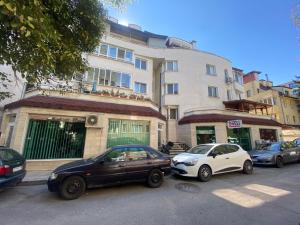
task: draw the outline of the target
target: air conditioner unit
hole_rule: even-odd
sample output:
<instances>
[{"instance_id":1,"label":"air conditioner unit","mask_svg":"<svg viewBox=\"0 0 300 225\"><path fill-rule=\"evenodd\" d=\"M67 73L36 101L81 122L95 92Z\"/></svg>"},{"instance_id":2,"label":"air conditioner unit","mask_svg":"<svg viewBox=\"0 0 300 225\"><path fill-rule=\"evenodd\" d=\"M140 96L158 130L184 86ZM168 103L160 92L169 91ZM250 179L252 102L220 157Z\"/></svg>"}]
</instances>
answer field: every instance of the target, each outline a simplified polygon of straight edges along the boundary
<instances>
[{"instance_id":1,"label":"air conditioner unit","mask_svg":"<svg viewBox=\"0 0 300 225\"><path fill-rule=\"evenodd\" d=\"M93 114L95 115L90 115L86 117L85 126L85 127L102 128L104 127L104 114Z\"/></svg>"}]
</instances>

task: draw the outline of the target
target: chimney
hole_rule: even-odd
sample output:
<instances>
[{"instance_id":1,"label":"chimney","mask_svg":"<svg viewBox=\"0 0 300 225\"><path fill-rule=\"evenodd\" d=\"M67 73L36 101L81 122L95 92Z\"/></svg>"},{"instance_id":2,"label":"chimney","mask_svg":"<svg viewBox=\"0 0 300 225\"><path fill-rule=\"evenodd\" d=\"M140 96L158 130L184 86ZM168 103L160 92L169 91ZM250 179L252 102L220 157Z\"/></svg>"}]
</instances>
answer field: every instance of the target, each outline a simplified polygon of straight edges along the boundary
<instances>
[{"instance_id":1,"label":"chimney","mask_svg":"<svg viewBox=\"0 0 300 225\"><path fill-rule=\"evenodd\" d=\"M198 43L194 40L193 40L189 43L191 43L193 49L196 49L197 48L196 44Z\"/></svg>"}]
</instances>

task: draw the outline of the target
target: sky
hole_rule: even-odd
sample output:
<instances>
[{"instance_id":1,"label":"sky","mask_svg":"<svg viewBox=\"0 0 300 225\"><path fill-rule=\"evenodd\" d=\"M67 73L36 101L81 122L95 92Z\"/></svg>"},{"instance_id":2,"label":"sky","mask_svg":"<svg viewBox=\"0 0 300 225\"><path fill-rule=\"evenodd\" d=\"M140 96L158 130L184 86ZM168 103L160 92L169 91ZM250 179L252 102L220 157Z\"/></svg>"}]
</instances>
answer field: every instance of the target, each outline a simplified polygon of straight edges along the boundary
<instances>
[{"instance_id":1,"label":"sky","mask_svg":"<svg viewBox=\"0 0 300 225\"><path fill-rule=\"evenodd\" d=\"M277 85L294 79L296 75L300 76L300 29L295 26L292 17L292 11L300 0L136 0L126 6L126 9L121 10L108 7L108 11L109 15L118 19L120 23L126 24L131 23L137 24L141 26L143 30L172 37L177 37L189 41L196 40L198 49L214 53L222 56L230 60L233 66L244 70L245 73L255 70L262 72L260 78L265 80L265 74Z\"/></svg>"}]
</instances>

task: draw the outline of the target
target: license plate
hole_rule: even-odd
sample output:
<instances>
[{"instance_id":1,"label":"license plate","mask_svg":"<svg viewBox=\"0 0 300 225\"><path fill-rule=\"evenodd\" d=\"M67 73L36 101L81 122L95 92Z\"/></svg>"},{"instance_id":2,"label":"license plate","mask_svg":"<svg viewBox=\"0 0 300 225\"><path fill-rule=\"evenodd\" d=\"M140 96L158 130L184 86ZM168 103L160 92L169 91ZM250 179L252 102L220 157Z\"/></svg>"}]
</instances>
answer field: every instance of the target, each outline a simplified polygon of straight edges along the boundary
<instances>
[{"instance_id":1,"label":"license plate","mask_svg":"<svg viewBox=\"0 0 300 225\"><path fill-rule=\"evenodd\" d=\"M24 167L21 166L13 168L13 172L16 172L22 170L22 168Z\"/></svg>"}]
</instances>

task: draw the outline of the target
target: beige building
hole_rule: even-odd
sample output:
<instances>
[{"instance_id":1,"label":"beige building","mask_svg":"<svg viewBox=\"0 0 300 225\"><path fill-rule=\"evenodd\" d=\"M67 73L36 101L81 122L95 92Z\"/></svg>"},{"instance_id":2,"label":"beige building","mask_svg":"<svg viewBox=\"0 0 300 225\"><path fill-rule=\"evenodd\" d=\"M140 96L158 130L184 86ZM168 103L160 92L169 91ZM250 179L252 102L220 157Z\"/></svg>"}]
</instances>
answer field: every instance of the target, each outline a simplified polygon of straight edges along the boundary
<instances>
[{"instance_id":1,"label":"beige building","mask_svg":"<svg viewBox=\"0 0 300 225\"><path fill-rule=\"evenodd\" d=\"M42 163L44 167L48 163L50 167L68 160L88 157L103 153L109 147L120 144L145 144L157 148L168 141L178 142L190 146L210 142L233 142L241 144L247 151L254 148L257 140L265 139L264 133L273 133L268 138L275 140L281 140L281 128L279 123L266 116L254 114L252 109L268 109L268 104L246 101L242 100L245 96L243 84L243 71L237 68L233 68L230 60L212 53L202 51L197 49L195 41L188 42L177 38L159 35L144 31L137 25L122 26L113 19L109 19L107 23L106 32L94 53L83 55L89 63L90 69L83 76L83 80L75 78L70 82L59 81L50 83L42 83L40 87L42 91L32 90L27 92L24 99L10 104L5 107L4 118L1 128L2 133L0 142L16 149L27 158L31 168Z\"/></svg>"},{"instance_id":2,"label":"beige building","mask_svg":"<svg viewBox=\"0 0 300 225\"><path fill-rule=\"evenodd\" d=\"M286 140L293 140L300 136L300 117L299 108L300 100L298 94L291 88L287 86L280 85L278 86L274 86L272 81L259 80L259 71L253 71L249 73L244 75L244 86L246 94L247 99L254 101L265 103L270 105L270 108L267 110L259 111L260 114L268 115L283 125L283 138Z\"/></svg>"}]
</instances>

